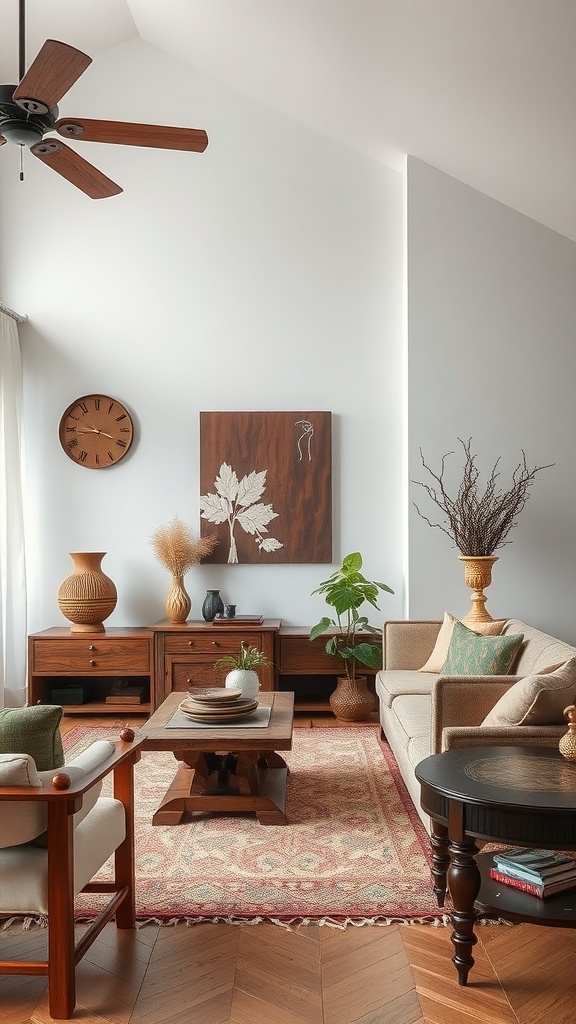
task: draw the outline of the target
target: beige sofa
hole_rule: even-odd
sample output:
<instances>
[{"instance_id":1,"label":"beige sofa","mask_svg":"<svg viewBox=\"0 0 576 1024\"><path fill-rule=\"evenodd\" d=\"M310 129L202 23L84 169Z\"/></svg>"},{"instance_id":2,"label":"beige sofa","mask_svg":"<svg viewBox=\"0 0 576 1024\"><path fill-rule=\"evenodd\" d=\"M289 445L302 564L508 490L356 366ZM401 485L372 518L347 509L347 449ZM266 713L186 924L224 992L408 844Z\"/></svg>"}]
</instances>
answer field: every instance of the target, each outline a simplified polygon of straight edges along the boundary
<instances>
[{"instance_id":1,"label":"beige sofa","mask_svg":"<svg viewBox=\"0 0 576 1024\"><path fill-rule=\"evenodd\" d=\"M491 745L557 746L559 738L568 730L559 713L555 715L557 725L481 726L482 721L518 679L549 671L576 656L576 648L515 619L505 621L501 634L524 634L524 640L513 666L513 676L445 676L418 670L426 663L434 648L442 622L436 621L387 621L383 630L383 669L377 674L375 683L382 731L391 748L411 797L427 829L430 821L420 808L420 788L414 774L414 767L428 755L452 748ZM566 700L566 705L576 701L576 685L572 695ZM567 697L563 690L559 700Z\"/></svg>"}]
</instances>

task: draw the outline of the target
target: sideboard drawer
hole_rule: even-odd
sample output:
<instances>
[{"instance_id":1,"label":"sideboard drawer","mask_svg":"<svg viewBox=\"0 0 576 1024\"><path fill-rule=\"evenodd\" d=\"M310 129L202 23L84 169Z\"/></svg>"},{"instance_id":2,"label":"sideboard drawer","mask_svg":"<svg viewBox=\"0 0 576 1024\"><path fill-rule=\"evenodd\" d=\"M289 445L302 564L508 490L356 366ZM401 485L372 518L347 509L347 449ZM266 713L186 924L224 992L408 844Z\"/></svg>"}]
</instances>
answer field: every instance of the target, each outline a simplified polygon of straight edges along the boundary
<instances>
[{"instance_id":1,"label":"sideboard drawer","mask_svg":"<svg viewBox=\"0 0 576 1024\"><path fill-rule=\"evenodd\" d=\"M93 636L86 639L61 640L53 639L46 641L34 640L32 644L32 671L37 672L55 673L76 672L88 672L102 670L112 673L144 675L150 671L150 645L146 639L123 640L99 639Z\"/></svg>"},{"instance_id":2,"label":"sideboard drawer","mask_svg":"<svg viewBox=\"0 0 576 1024\"><path fill-rule=\"evenodd\" d=\"M167 670L169 674L171 691L187 691L195 687L208 688L223 686L229 668L225 667L220 670L215 670L212 665L205 663L195 663L175 661L167 658Z\"/></svg>"},{"instance_id":3,"label":"sideboard drawer","mask_svg":"<svg viewBox=\"0 0 576 1024\"><path fill-rule=\"evenodd\" d=\"M343 668L340 659L326 653L325 648L328 637L321 637L314 641L310 641L307 637L281 637L279 644L280 657L279 662L279 671L284 674L312 674L316 673L336 674Z\"/></svg>"},{"instance_id":4,"label":"sideboard drawer","mask_svg":"<svg viewBox=\"0 0 576 1024\"><path fill-rule=\"evenodd\" d=\"M280 634L277 641L278 661L278 667L280 674L288 675L293 674L312 675L316 674L339 675L343 673L343 663L340 658L326 653L326 644L329 638L329 634L321 635L311 642L307 635L286 633L285 635ZM379 646L381 645L381 634L370 634L364 633L357 636L357 643L366 642ZM373 674L376 670L357 665L357 672L361 669L363 674Z\"/></svg>"},{"instance_id":5,"label":"sideboard drawer","mask_svg":"<svg viewBox=\"0 0 576 1024\"><path fill-rule=\"evenodd\" d=\"M204 659L208 656L214 656L215 660L222 655L238 653L242 643L246 646L254 646L261 650L262 644L262 634L238 632L234 634L218 635L218 630L226 627L212 627L213 631L210 635L203 634L193 635L180 633L168 634L165 639L165 650L167 654L201 655Z\"/></svg>"}]
</instances>

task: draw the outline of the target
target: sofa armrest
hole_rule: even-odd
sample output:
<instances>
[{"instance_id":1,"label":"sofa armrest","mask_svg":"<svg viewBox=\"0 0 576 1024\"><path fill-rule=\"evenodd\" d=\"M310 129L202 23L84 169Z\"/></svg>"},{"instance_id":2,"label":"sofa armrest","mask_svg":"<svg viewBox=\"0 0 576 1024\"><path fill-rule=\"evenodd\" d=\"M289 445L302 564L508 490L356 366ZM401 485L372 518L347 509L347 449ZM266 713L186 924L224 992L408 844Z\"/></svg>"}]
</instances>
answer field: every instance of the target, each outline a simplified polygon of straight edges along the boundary
<instances>
[{"instance_id":1,"label":"sofa armrest","mask_svg":"<svg viewBox=\"0 0 576 1024\"><path fill-rule=\"evenodd\" d=\"M444 728L442 736L442 750L447 750L465 747L502 746L549 747L557 750L560 737L566 733L566 726L555 725L547 726L452 727Z\"/></svg>"},{"instance_id":2,"label":"sofa armrest","mask_svg":"<svg viewBox=\"0 0 576 1024\"><path fill-rule=\"evenodd\" d=\"M383 632L383 668L387 670L418 670L426 663L433 650L442 622L435 620L391 620L384 623Z\"/></svg>"},{"instance_id":3,"label":"sofa armrest","mask_svg":"<svg viewBox=\"0 0 576 1024\"><path fill-rule=\"evenodd\" d=\"M432 683L431 698L430 739L431 753L441 753L443 732L446 728L479 726L503 694L521 677L508 675L504 676L440 676Z\"/></svg>"}]
</instances>

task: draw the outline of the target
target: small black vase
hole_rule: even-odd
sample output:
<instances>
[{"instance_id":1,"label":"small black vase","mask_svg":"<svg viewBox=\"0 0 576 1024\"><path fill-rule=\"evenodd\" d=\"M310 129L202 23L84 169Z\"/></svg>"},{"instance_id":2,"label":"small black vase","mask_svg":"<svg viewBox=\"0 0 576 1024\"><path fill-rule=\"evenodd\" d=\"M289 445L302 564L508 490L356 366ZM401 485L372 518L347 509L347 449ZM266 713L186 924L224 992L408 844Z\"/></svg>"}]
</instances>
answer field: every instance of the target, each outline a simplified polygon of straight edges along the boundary
<instances>
[{"instance_id":1,"label":"small black vase","mask_svg":"<svg viewBox=\"0 0 576 1024\"><path fill-rule=\"evenodd\" d=\"M224 611L224 606L219 590L208 590L202 606L202 614L205 621L212 621L218 614L222 614Z\"/></svg>"}]
</instances>

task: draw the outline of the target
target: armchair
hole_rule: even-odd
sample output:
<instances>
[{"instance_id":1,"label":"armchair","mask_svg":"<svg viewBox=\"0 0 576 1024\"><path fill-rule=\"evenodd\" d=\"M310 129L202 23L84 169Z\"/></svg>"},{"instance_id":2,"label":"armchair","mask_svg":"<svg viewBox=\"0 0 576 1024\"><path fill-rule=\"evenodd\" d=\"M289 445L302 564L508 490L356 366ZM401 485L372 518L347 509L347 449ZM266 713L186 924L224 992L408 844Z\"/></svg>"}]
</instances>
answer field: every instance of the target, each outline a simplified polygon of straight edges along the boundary
<instances>
[{"instance_id":1,"label":"armchair","mask_svg":"<svg viewBox=\"0 0 576 1024\"><path fill-rule=\"evenodd\" d=\"M54 1019L70 1019L75 1007L75 966L113 915L119 928L132 928L135 924L134 861L134 803L133 766L140 758L140 745L131 729L124 729L118 742L98 741L60 769L37 772L33 758L23 753L0 754L0 918L31 916L47 919L47 960L32 961L0 961L0 974L46 975L48 979L49 1012ZM109 894L108 902L76 944L74 928L74 899L80 891ZM114 857L113 879L109 882L92 882L93 877L113 853ZM113 797L100 796L103 778L113 772Z\"/></svg>"}]
</instances>

